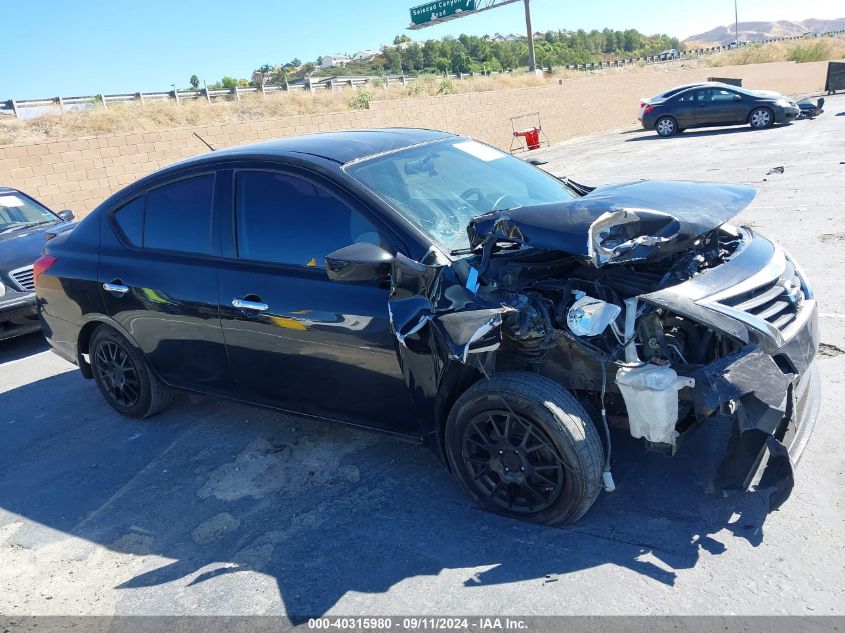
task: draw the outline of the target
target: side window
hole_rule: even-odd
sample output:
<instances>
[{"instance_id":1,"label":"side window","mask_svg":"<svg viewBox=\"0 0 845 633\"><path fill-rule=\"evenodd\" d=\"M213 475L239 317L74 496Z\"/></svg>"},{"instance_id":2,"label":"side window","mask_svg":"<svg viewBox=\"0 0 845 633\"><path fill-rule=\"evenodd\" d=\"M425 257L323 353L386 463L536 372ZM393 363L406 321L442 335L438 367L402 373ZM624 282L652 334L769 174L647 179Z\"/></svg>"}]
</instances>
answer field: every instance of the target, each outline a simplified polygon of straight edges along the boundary
<instances>
[{"instance_id":1,"label":"side window","mask_svg":"<svg viewBox=\"0 0 845 633\"><path fill-rule=\"evenodd\" d=\"M214 175L209 174L181 180L161 186L148 192L146 198L146 207L143 226L143 247L148 248L203 254L211 254L211 221Z\"/></svg>"},{"instance_id":2,"label":"side window","mask_svg":"<svg viewBox=\"0 0 845 633\"><path fill-rule=\"evenodd\" d=\"M266 171L239 171L236 176L236 202L235 206L238 252L241 259L323 268L325 256L338 249L353 243L366 242L388 247L374 226L358 213L320 186L298 177L282 173Z\"/></svg>"},{"instance_id":3,"label":"side window","mask_svg":"<svg viewBox=\"0 0 845 633\"><path fill-rule=\"evenodd\" d=\"M698 99L699 103L723 103L734 101L734 93L726 90L712 88L714 89L707 89L698 91Z\"/></svg>"},{"instance_id":4,"label":"side window","mask_svg":"<svg viewBox=\"0 0 845 633\"><path fill-rule=\"evenodd\" d=\"M733 101L735 94L729 91L720 89L711 89L712 97L712 101L724 103Z\"/></svg>"},{"instance_id":5,"label":"side window","mask_svg":"<svg viewBox=\"0 0 845 633\"><path fill-rule=\"evenodd\" d=\"M122 207L114 214L114 218L123 234L132 245L140 247L143 243L143 228L145 196L140 196Z\"/></svg>"}]
</instances>

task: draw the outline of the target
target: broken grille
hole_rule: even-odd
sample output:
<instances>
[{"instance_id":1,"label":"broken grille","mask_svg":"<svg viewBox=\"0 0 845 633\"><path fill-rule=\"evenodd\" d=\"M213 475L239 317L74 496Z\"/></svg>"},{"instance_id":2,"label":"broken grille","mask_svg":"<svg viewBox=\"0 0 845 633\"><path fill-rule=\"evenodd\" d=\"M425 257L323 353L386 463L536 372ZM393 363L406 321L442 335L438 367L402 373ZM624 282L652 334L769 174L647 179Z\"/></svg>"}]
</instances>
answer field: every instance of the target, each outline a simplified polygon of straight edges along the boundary
<instances>
[{"instance_id":1,"label":"broken grille","mask_svg":"<svg viewBox=\"0 0 845 633\"><path fill-rule=\"evenodd\" d=\"M801 278L791 261L787 260L782 274L778 278L750 291L726 298L720 299L720 303L735 310L740 311L767 323L781 333L792 323L796 320L803 304L807 296Z\"/></svg>"},{"instance_id":2,"label":"broken grille","mask_svg":"<svg viewBox=\"0 0 845 633\"><path fill-rule=\"evenodd\" d=\"M12 280L19 289L23 291L34 291L35 288L33 274L33 265L14 270L9 273Z\"/></svg>"}]
</instances>

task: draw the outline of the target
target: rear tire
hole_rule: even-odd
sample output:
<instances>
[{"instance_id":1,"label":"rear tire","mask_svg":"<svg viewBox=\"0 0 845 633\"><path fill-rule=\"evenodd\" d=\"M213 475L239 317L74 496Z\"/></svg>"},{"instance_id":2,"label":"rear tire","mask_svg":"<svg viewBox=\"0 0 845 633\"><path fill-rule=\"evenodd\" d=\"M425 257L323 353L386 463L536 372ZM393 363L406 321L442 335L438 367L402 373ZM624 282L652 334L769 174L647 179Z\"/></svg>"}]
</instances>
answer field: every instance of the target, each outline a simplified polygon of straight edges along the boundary
<instances>
[{"instance_id":1,"label":"rear tire","mask_svg":"<svg viewBox=\"0 0 845 633\"><path fill-rule=\"evenodd\" d=\"M674 118L670 116L665 116L658 119L655 124L655 131L662 137L669 137L675 135L678 130L678 125Z\"/></svg>"},{"instance_id":2,"label":"rear tire","mask_svg":"<svg viewBox=\"0 0 845 633\"><path fill-rule=\"evenodd\" d=\"M596 500L601 490L604 453L600 436L588 414L572 394L550 379L526 372L506 371L476 383L456 401L450 412L446 427L446 452L451 469L466 492L484 509L514 518L537 523L552 524L573 523L584 515Z\"/></svg>"},{"instance_id":3,"label":"rear tire","mask_svg":"<svg viewBox=\"0 0 845 633\"><path fill-rule=\"evenodd\" d=\"M89 349L90 360L95 381L101 393L110 406L123 415L139 419L147 418L163 410L170 402L172 394L170 390L152 371L140 351L118 332L107 326L100 326L93 334Z\"/></svg>"},{"instance_id":4,"label":"rear tire","mask_svg":"<svg viewBox=\"0 0 845 633\"><path fill-rule=\"evenodd\" d=\"M764 129L772 127L774 123L774 113L768 108L760 107L755 109L750 113L748 121L752 128L757 129Z\"/></svg>"}]
</instances>

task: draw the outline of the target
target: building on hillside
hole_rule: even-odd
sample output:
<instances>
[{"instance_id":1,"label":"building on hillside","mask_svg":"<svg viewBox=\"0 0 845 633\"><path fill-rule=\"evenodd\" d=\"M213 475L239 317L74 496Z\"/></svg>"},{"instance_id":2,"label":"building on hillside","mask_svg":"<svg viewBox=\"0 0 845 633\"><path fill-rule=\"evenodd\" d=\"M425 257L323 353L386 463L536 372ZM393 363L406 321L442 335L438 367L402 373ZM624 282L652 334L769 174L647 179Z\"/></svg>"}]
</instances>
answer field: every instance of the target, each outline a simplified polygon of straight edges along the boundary
<instances>
[{"instance_id":1,"label":"building on hillside","mask_svg":"<svg viewBox=\"0 0 845 633\"><path fill-rule=\"evenodd\" d=\"M320 68L332 68L345 66L352 58L344 54L334 54L332 55L326 55L321 57Z\"/></svg>"},{"instance_id":2,"label":"building on hillside","mask_svg":"<svg viewBox=\"0 0 845 633\"><path fill-rule=\"evenodd\" d=\"M378 50L363 50L358 52L352 57L352 61L360 62L363 61L367 61L380 54L382 52Z\"/></svg>"}]
</instances>

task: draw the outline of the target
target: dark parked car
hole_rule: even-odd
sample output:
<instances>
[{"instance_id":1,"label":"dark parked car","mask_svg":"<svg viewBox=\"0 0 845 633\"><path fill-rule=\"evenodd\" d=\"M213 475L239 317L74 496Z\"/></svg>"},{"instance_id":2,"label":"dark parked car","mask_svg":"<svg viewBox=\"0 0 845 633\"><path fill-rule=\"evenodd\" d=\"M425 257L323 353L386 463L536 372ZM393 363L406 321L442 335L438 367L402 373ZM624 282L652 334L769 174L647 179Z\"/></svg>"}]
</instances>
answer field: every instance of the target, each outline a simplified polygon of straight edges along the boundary
<instances>
[{"instance_id":1,"label":"dark parked car","mask_svg":"<svg viewBox=\"0 0 845 633\"><path fill-rule=\"evenodd\" d=\"M33 263L43 252L47 236L69 228L74 215L69 210L56 214L32 198L14 189L0 187L0 341L39 330L33 279Z\"/></svg>"},{"instance_id":2,"label":"dark parked car","mask_svg":"<svg viewBox=\"0 0 845 633\"><path fill-rule=\"evenodd\" d=\"M432 447L471 496L487 509L541 523L572 522L585 513L603 489L612 490L610 424L627 428L652 449L674 455L680 438L701 424L709 431L734 429L715 485L744 488L762 467L761 487L771 489L774 508L790 494L795 464L813 428L820 395L814 361L818 345L817 308L806 278L779 246L750 230L727 223L756 195L749 187L681 182L639 182L592 189L548 174L492 147L443 132L398 129L330 133L275 141L209 153L156 172L110 197L68 234L53 238L36 264L35 281L44 330L53 349L94 380L109 404L121 414L143 419L166 407L172 389L195 391L381 431Z\"/></svg>"},{"instance_id":3,"label":"dark parked car","mask_svg":"<svg viewBox=\"0 0 845 633\"><path fill-rule=\"evenodd\" d=\"M756 91L726 84L709 84L691 87L666 97L651 99L640 111L639 117L643 128L656 131L660 136L668 137L689 128L748 124L755 129L765 129L776 123L788 123L796 119L800 111L794 100L771 91Z\"/></svg>"}]
</instances>

